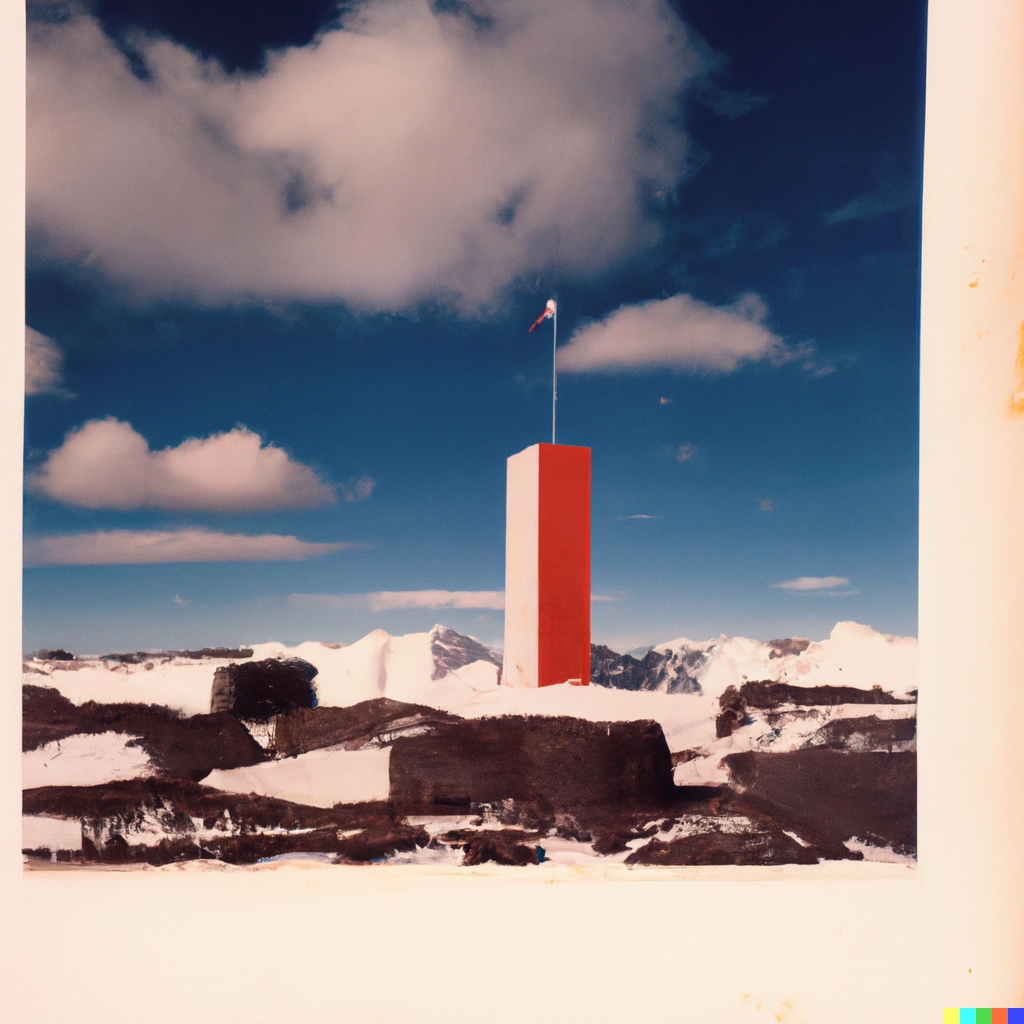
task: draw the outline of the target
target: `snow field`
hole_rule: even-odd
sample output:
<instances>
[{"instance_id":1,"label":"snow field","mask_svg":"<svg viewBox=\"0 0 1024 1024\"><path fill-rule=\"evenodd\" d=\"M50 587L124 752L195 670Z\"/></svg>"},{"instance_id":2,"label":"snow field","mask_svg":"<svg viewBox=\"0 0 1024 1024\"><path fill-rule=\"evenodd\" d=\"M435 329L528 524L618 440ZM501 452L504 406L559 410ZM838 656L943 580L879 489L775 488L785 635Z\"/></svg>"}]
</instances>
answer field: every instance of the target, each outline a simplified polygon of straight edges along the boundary
<instances>
[{"instance_id":1,"label":"snow field","mask_svg":"<svg viewBox=\"0 0 1024 1024\"><path fill-rule=\"evenodd\" d=\"M390 793L389 766L390 746L377 749L353 751L324 749L248 767L213 771L202 780L202 784L223 791L242 794L258 794L316 807L329 808L337 804L387 800Z\"/></svg>"},{"instance_id":2,"label":"snow field","mask_svg":"<svg viewBox=\"0 0 1024 1024\"><path fill-rule=\"evenodd\" d=\"M55 853L59 851L82 849L82 827L79 819L65 819L34 815L22 815L22 848L31 850L48 849Z\"/></svg>"},{"instance_id":3,"label":"snow field","mask_svg":"<svg viewBox=\"0 0 1024 1024\"><path fill-rule=\"evenodd\" d=\"M159 704L189 716L209 713L214 669L231 663L230 659L176 659L163 662L157 661L140 664L126 664L96 660L51 663L29 662L32 667L24 676L24 684L53 687L78 706L86 702Z\"/></svg>"},{"instance_id":4,"label":"snow field","mask_svg":"<svg viewBox=\"0 0 1024 1024\"><path fill-rule=\"evenodd\" d=\"M22 754L22 789L30 789L48 786L89 786L149 776L154 770L150 757L141 747L130 746L138 737L120 733L105 732L97 734L78 734L48 743L40 748Z\"/></svg>"}]
</instances>

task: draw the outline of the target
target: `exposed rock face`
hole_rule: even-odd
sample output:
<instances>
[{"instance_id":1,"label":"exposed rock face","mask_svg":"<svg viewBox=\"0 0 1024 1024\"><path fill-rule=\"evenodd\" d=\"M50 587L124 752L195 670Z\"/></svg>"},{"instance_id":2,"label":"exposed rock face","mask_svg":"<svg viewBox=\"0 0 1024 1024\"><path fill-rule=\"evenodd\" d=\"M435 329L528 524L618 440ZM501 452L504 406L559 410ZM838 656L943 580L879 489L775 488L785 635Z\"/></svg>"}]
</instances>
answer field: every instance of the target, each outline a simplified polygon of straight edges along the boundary
<instances>
[{"instance_id":1,"label":"exposed rock face","mask_svg":"<svg viewBox=\"0 0 1024 1024\"><path fill-rule=\"evenodd\" d=\"M472 638L464 636L442 625L435 625L431 631L431 647L435 667L431 679L440 679L449 673L477 661L488 661L497 666L500 672L502 665L502 656L491 650Z\"/></svg>"},{"instance_id":2,"label":"exposed rock face","mask_svg":"<svg viewBox=\"0 0 1024 1024\"><path fill-rule=\"evenodd\" d=\"M790 638L786 639L777 639L768 641L768 645L771 649L769 656L769 660L802 654L809 647L810 643L809 639L795 638Z\"/></svg>"},{"instance_id":3,"label":"exposed rock face","mask_svg":"<svg viewBox=\"0 0 1024 1024\"><path fill-rule=\"evenodd\" d=\"M424 706L400 702L385 698L378 698L347 707L322 707L295 710L274 719L274 749L279 756L291 756L332 746L353 750L388 744L400 736L420 733L437 726L457 721L456 716Z\"/></svg>"},{"instance_id":4,"label":"exposed rock face","mask_svg":"<svg viewBox=\"0 0 1024 1024\"><path fill-rule=\"evenodd\" d=\"M470 866L486 862L492 862L500 864L521 866L538 863L538 844L531 845L520 841L518 837L499 832L479 834L468 839L463 846L464 856L463 865Z\"/></svg>"},{"instance_id":5,"label":"exposed rock face","mask_svg":"<svg viewBox=\"0 0 1024 1024\"><path fill-rule=\"evenodd\" d=\"M692 673L705 657L704 651L658 651L652 648L640 660L627 654L621 655L602 645L591 645L591 682L597 685L628 690L653 691L658 690L670 693L700 693L700 685Z\"/></svg>"},{"instance_id":6,"label":"exposed rock face","mask_svg":"<svg viewBox=\"0 0 1024 1024\"><path fill-rule=\"evenodd\" d=\"M888 747L888 752L892 752L892 747L905 747L916 741L916 718L890 719L881 719L875 716L836 719L826 723L804 746L848 750L883 750Z\"/></svg>"},{"instance_id":7,"label":"exposed rock face","mask_svg":"<svg viewBox=\"0 0 1024 1024\"><path fill-rule=\"evenodd\" d=\"M224 793L186 781L145 779L87 787L47 787L24 792L22 813L77 817L83 822L82 851L61 859L84 863L126 864L137 863L162 864L185 860L217 858L227 863L249 864L268 857L299 853L322 855L339 862L366 863L426 845L430 839L422 829L408 824L385 804L340 805L331 809L314 808L264 796Z\"/></svg>"},{"instance_id":8,"label":"exposed rock face","mask_svg":"<svg viewBox=\"0 0 1024 1024\"><path fill-rule=\"evenodd\" d=\"M275 715L301 708L312 708L317 703L312 681L319 671L316 667L298 657L279 660L274 659L223 666L215 670L211 699L211 711L215 713L223 711L244 719L264 721Z\"/></svg>"},{"instance_id":9,"label":"exposed rock face","mask_svg":"<svg viewBox=\"0 0 1024 1024\"><path fill-rule=\"evenodd\" d=\"M743 865L814 864L819 860L813 850L803 846L779 828L769 827L745 833L706 832L668 841L654 839L627 857L625 863L633 865Z\"/></svg>"},{"instance_id":10,"label":"exposed rock face","mask_svg":"<svg viewBox=\"0 0 1024 1024\"><path fill-rule=\"evenodd\" d=\"M842 850L842 842L853 837L890 846L899 852L912 852L916 846L916 755L912 753L853 753L824 749L809 749L778 753L744 752L728 755L724 758L734 781L742 791L742 797L733 801L734 807L749 807L810 837L823 849Z\"/></svg>"},{"instance_id":11,"label":"exposed rock face","mask_svg":"<svg viewBox=\"0 0 1024 1024\"><path fill-rule=\"evenodd\" d=\"M115 731L140 737L138 744L148 752L159 769L166 775L183 779L199 780L212 770L250 766L264 759L263 751L237 719L224 713L183 717L164 707L138 704L99 704L89 701L78 707L54 689L26 685L23 689L23 750L30 750L75 734Z\"/></svg>"},{"instance_id":12,"label":"exposed rock face","mask_svg":"<svg viewBox=\"0 0 1024 1024\"><path fill-rule=\"evenodd\" d=\"M412 812L451 813L455 809L510 799L553 809L593 805L611 806L665 800L673 793L671 756L660 725L651 721L596 723L570 718L506 717L459 721L434 728L429 734L395 739L390 760L391 797L396 807Z\"/></svg>"},{"instance_id":13,"label":"exposed rock face","mask_svg":"<svg viewBox=\"0 0 1024 1024\"><path fill-rule=\"evenodd\" d=\"M42 649L33 653L32 657L41 660L64 661L69 661L74 660L74 655L62 649L56 649L52 650L46 649Z\"/></svg>"},{"instance_id":14,"label":"exposed rock face","mask_svg":"<svg viewBox=\"0 0 1024 1024\"><path fill-rule=\"evenodd\" d=\"M740 687L728 686L719 698L720 713L716 719L716 737L725 738L748 721L747 709L771 711L786 705L809 707L833 706L843 704L913 704L914 700L903 700L877 686L867 690L849 686L822 685L807 687L772 681L749 681Z\"/></svg>"}]
</instances>

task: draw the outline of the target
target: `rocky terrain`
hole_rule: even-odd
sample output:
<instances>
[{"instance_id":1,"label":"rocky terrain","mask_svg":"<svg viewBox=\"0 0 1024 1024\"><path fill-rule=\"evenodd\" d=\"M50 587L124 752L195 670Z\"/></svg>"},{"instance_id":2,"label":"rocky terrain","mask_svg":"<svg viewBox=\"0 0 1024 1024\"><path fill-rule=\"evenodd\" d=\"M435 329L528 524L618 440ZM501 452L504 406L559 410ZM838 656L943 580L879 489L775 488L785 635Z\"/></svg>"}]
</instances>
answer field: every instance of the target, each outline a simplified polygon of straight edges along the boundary
<instances>
[{"instance_id":1,"label":"rocky terrain","mask_svg":"<svg viewBox=\"0 0 1024 1024\"><path fill-rule=\"evenodd\" d=\"M27 865L162 864L201 859L239 865L301 857L340 863L507 864L542 868L546 863L651 865L815 863L827 859L912 859L915 849L916 791L914 642L841 622L826 641L674 640L637 658L594 647L594 686L517 690L499 684L500 655L440 625L428 633L393 638L378 630L355 644L254 645L250 648L76 657L65 651L43 651L26 660L23 696L23 845Z\"/></svg>"}]
</instances>

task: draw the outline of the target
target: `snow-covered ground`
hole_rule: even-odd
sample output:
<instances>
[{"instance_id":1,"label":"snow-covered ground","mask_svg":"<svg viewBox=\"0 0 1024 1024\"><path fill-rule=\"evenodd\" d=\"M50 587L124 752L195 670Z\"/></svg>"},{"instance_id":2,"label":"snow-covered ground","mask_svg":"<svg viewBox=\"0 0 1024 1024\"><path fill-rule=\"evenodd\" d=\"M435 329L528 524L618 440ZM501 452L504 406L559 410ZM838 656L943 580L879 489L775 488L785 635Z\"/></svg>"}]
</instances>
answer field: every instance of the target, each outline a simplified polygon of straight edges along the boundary
<instances>
[{"instance_id":1,"label":"snow-covered ground","mask_svg":"<svg viewBox=\"0 0 1024 1024\"><path fill-rule=\"evenodd\" d=\"M82 849L82 826L80 820L59 818L39 815L22 815L22 849L48 849L55 853L59 851Z\"/></svg>"},{"instance_id":2,"label":"snow-covered ground","mask_svg":"<svg viewBox=\"0 0 1024 1024\"><path fill-rule=\"evenodd\" d=\"M149 756L141 747L131 745L137 737L111 731L97 734L79 734L52 741L39 748L24 752L22 756L22 783L24 790L46 786L91 786L152 775L154 769Z\"/></svg>"},{"instance_id":3,"label":"snow-covered ground","mask_svg":"<svg viewBox=\"0 0 1024 1024\"><path fill-rule=\"evenodd\" d=\"M204 714L210 711L213 674L217 667L230 664L232 659L211 659L174 658L165 660L155 657L151 662L131 664L95 659L50 662L31 660L27 662L23 680L25 684L54 687L75 704L93 701L100 703L137 703L162 705L187 715Z\"/></svg>"},{"instance_id":4,"label":"snow-covered ground","mask_svg":"<svg viewBox=\"0 0 1024 1024\"><path fill-rule=\"evenodd\" d=\"M254 793L315 807L330 808L337 804L388 800L390 792L389 771L390 746L378 749L353 751L325 749L246 767L212 771L203 780L203 784L223 791L243 794Z\"/></svg>"}]
</instances>

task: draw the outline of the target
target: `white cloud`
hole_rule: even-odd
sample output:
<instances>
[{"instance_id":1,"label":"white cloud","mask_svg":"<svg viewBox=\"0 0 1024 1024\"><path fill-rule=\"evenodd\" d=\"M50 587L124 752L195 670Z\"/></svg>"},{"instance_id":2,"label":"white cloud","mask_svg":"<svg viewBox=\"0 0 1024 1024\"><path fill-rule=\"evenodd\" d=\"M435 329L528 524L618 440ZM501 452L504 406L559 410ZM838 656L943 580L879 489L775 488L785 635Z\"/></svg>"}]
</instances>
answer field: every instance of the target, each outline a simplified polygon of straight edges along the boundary
<instances>
[{"instance_id":1,"label":"white cloud","mask_svg":"<svg viewBox=\"0 0 1024 1024\"><path fill-rule=\"evenodd\" d=\"M675 454L676 460L680 463L685 463L691 460L697 454L698 450L696 446L687 443L677 447Z\"/></svg>"},{"instance_id":2,"label":"white cloud","mask_svg":"<svg viewBox=\"0 0 1024 1024\"><path fill-rule=\"evenodd\" d=\"M828 212L822 217L825 225L832 225L848 222L875 219L897 210L913 206L919 201L919 191L915 186L890 182L884 184L875 191L857 196L841 207Z\"/></svg>"},{"instance_id":3,"label":"white cloud","mask_svg":"<svg viewBox=\"0 0 1024 1024\"><path fill-rule=\"evenodd\" d=\"M25 330L25 394L30 395L45 393L66 394L62 386L62 377L61 368L63 357L61 350L51 338L26 325Z\"/></svg>"},{"instance_id":4,"label":"white cloud","mask_svg":"<svg viewBox=\"0 0 1024 1024\"><path fill-rule=\"evenodd\" d=\"M664 518L664 515L642 514L634 514L618 518L620 521L629 520L655 520Z\"/></svg>"},{"instance_id":5,"label":"white cloud","mask_svg":"<svg viewBox=\"0 0 1024 1024\"><path fill-rule=\"evenodd\" d=\"M504 608L504 593L500 591L486 591L478 592L466 591L423 590L419 591L381 592L342 595L324 594L289 594L289 601L296 604L336 608L367 609L377 612L386 610L426 608L490 609L499 610Z\"/></svg>"},{"instance_id":6,"label":"white cloud","mask_svg":"<svg viewBox=\"0 0 1024 1024\"><path fill-rule=\"evenodd\" d=\"M202 562L298 560L361 546L349 543L315 543L300 541L295 536L229 534L197 528L151 531L118 530L29 538L25 541L25 565L94 565Z\"/></svg>"},{"instance_id":7,"label":"white cloud","mask_svg":"<svg viewBox=\"0 0 1024 1024\"><path fill-rule=\"evenodd\" d=\"M836 588L849 585L850 579L834 576L826 577L802 577L777 583L773 587L794 591L809 591Z\"/></svg>"},{"instance_id":8,"label":"white cloud","mask_svg":"<svg viewBox=\"0 0 1024 1024\"><path fill-rule=\"evenodd\" d=\"M706 45L695 43L666 0L475 0L443 12L428 0L367 0L344 15L345 27L323 32L311 45L270 54L263 74L230 74L167 39L135 39L150 80L140 81L91 16L30 26L28 215L32 236L51 257L80 259L148 292L181 292L215 300L238 295L342 299L366 309L401 308L426 297L446 297L470 306L487 302L523 275L548 268L580 274L594 273L654 243L660 234L647 205L670 194L687 171L688 142L679 120L679 93L714 64Z\"/></svg>"},{"instance_id":9,"label":"white cloud","mask_svg":"<svg viewBox=\"0 0 1024 1024\"><path fill-rule=\"evenodd\" d=\"M29 491L69 504L93 508L135 509L147 507L183 511L233 512L312 507L336 500L336 491L310 468L291 459L282 449L263 443L259 435L241 426L206 438L191 438L174 447L152 452L145 438L126 423L111 417L104 420L93 420L68 433L60 447L51 451L43 464L27 476ZM345 500L358 500L371 492L373 483L366 478L348 486Z\"/></svg>"},{"instance_id":10,"label":"white cloud","mask_svg":"<svg viewBox=\"0 0 1024 1024\"><path fill-rule=\"evenodd\" d=\"M748 294L730 306L714 307L684 293L669 298L622 306L603 319L585 325L575 332L569 342L558 354L558 368L565 371L640 371L658 368L703 372L732 372L740 363L765 359L785 361L788 351L781 339L763 325L768 309L758 295Z\"/></svg>"},{"instance_id":11,"label":"white cloud","mask_svg":"<svg viewBox=\"0 0 1024 1024\"><path fill-rule=\"evenodd\" d=\"M186 599L182 599L177 593L172 600L176 605L183 607L187 606L190 602Z\"/></svg>"},{"instance_id":12,"label":"white cloud","mask_svg":"<svg viewBox=\"0 0 1024 1024\"><path fill-rule=\"evenodd\" d=\"M345 501L351 503L362 501L370 497L376 484L372 478L364 476L359 479L351 478L341 487L341 492Z\"/></svg>"}]
</instances>

